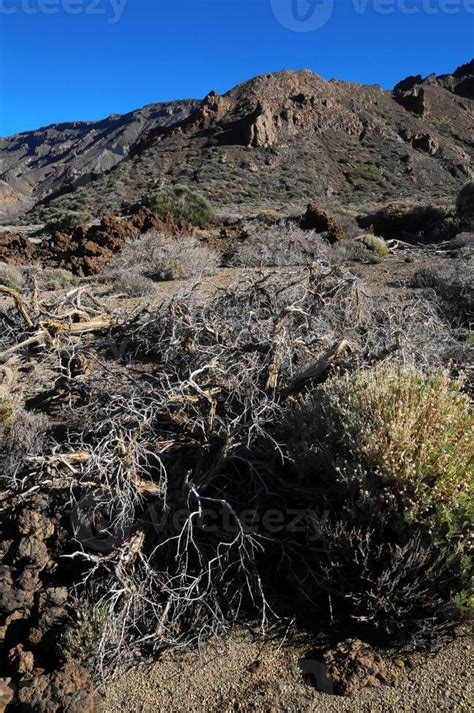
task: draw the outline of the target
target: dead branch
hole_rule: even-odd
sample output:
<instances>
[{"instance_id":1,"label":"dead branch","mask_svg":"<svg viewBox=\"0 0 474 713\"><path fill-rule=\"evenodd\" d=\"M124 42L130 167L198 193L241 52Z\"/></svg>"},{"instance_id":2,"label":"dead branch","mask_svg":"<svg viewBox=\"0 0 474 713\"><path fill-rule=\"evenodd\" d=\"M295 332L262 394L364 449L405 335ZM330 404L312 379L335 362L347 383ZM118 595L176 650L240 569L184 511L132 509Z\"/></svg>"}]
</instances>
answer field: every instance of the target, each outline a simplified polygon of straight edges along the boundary
<instances>
[{"instance_id":1,"label":"dead branch","mask_svg":"<svg viewBox=\"0 0 474 713\"><path fill-rule=\"evenodd\" d=\"M296 377L286 388L282 390L281 395L285 398L300 392L311 382L313 385L322 383L327 379L331 370L337 363L345 353L351 349L350 343L344 339L337 345L330 348L318 361Z\"/></svg>"}]
</instances>

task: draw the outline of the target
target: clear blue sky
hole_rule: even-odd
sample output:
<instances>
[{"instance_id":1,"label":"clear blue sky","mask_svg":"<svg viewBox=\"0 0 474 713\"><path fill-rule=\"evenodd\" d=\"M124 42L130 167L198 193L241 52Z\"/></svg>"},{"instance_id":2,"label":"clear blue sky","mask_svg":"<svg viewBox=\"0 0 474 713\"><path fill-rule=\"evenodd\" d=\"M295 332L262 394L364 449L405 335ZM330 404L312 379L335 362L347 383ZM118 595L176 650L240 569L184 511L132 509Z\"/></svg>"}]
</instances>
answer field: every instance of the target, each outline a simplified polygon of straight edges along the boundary
<instances>
[{"instance_id":1,"label":"clear blue sky","mask_svg":"<svg viewBox=\"0 0 474 713\"><path fill-rule=\"evenodd\" d=\"M221 93L256 74L287 68L309 68L328 78L334 77L389 87L408 74L450 71L474 56L474 0L0 0L0 136L61 121L97 119L112 113L122 113L149 103L187 97L203 97L212 87ZM332 15L321 28L302 32L323 21L333 2Z\"/></svg>"}]
</instances>

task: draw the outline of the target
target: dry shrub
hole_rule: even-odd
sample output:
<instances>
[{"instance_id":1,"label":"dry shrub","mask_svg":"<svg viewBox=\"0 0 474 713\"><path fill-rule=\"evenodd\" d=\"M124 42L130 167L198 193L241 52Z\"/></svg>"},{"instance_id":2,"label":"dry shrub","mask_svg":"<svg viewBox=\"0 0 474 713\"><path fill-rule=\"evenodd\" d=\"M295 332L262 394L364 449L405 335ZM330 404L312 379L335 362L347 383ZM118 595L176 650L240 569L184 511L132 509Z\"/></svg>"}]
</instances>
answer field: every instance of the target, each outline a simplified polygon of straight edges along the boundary
<instances>
[{"instance_id":1,"label":"dry shrub","mask_svg":"<svg viewBox=\"0 0 474 713\"><path fill-rule=\"evenodd\" d=\"M181 236L177 238L169 238L155 231L151 231L137 240L127 243L123 251L110 262L102 275L103 280L112 274L116 277L129 271L155 281L162 281L184 279L191 277L201 277L214 272L220 264L220 256L214 251L204 246L195 238L187 236Z\"/></svg>"},{"instance_id":2,"label":"dry shrub","mask_svg":"<svg viewBox=\"0 0 474 713\"><path fill-rule=\"evenodd\" d=\"M468 323L472 320L473 300L474 271L469 261L464 264L454 264L447 261L442 265L424 268L416 272L411 281L410 286L418 288L431 288L440 300L448 316L462 323Z\"/></svg>"},{"instance_id":3,"label":"dry shrub","mask_svg":"<svg viewBox=\"0 0 474 713\"><path fill-rule=\"evenodd\" d=\"M233 264L237 266L250 267L266 267L299 266L310 265L316 260L327 259L330 251L327 241L320 235L314 231L304 231L292 222L287 224L273 227L267 230L253 233L239 246L233 258Z\"/></svg>"},{"instance_id":4,"label":"dry shrub","mask_svg":"<svg viewBox=\"0 0 474 713\"><path fill-rule=\"evenodd\" d=\"M157 288L155 283L149 278L145 276L138 271L133 269L109 269L102 273L101 281L105 282L110 285L110 289L116 292L124 294L128 297L144 297L155 293Z\"/></svg>"},{"instance_id":5,"label":"dry shrub","mask_svg":"<svg viewBox=\"0 0 474 713\"><path fill-rule=\"evenodd\" d=\"M95 370L61 382L60 398L51 397L61 423L51 454L86 454L74 470L58 465L67 481L72 511L70 549L79 591L93 591L97 604L107 612L96 659L98 670L131 662L126 652L181 647L224 633L235 621L259 621L264 629L277 615L304 616L303 623L325 631L363 628L368 640L379 632L394 633L397 609L401 640L418 633L428 619L435 620L449 593L431 573L442 570L437 551L426 550L422 524L405 522L397 510L388 523L375 490L371 510L361 496L357 474L363 467L368 485L382 480L368 469L365 451L355 453L357 467L348 472L333 467L346 431L342 414L331 422L323 407L337 391L337 381L321 389L321 403L309 396L298 409L291 407L287 388L334 345L348 339L353 349L339 366L350 371L379 362L427 364L446 363L457 341L432 304L406 295L402 299L365 292L357 278L323 258L315 261L310 270L296 269L269 275L246 276L229 290L205 298L192 289L118 320L111 329L74 345L75 356L97 354ZM33 486L50 494L52 467L42 461L32 469L21 460L11 490L17 496ZM18 321L0 336L2 348L18 344L28 331ZM158 236L140 252L131 247L127 258L147 270ZM319 432L338 436L321 442L328 457L309 469ZM284 527L272 532L265 525L265 515L275 508L282 517ZM256 526L247 527L240 518L250 509L260 517ZM297 532L291 528L295 508L304 527ZM351 441L344 451L345 463L352 456ZM58 362L56 354L38 358ZM32 452L42 448L41 441L33 445Z\"/></svg>"},{"instance_id":6,"label":"dry shrub","mask_svg":"<svg viewBox=\"0 0 474 713\"><path fill-rule=\"evenodd\" d=\"M332 246L331 259L334 263L338 264L351 263L355 262L364 263L370 262L371 254L365 245L355 240L349 240L336 243Z\"/></svg>"},{"instance_id":7,"label":"dry shrub","mask_svg":"<svg viewBox=\"0 0 474 713\"><path fill-rule=\"evenodd\" d=\"M11 478L15 478L18 471L25 463L27 458L41 453L49 426L49 420L45 415L26 411L21 407L12 411L10 407L7 418L0 422L0 462L1 478L7 481Z\"/></svg>"},{"instance_id":8,"label":"dry shrub","mask_svg":"<svg viewBox=\"0 0 474 713\"><path fill-rule=\"evenodd\" d=\"M4 263L0 263L0 284L11 289L18 291L22 290L23 284L23 278L21 268L11 265Z\"/></svg>"},{"instance_id":9,"label":"dry shrub","mask_svg":"<svg viewBox=\"0 0 474 713\"><path fill-rule=\"evenodd\" d=\"M474 181L471 181L464 185L457 196L456 205L457 212L460 218L468 224L474 224Z\"/></svg>"}]
</instances>

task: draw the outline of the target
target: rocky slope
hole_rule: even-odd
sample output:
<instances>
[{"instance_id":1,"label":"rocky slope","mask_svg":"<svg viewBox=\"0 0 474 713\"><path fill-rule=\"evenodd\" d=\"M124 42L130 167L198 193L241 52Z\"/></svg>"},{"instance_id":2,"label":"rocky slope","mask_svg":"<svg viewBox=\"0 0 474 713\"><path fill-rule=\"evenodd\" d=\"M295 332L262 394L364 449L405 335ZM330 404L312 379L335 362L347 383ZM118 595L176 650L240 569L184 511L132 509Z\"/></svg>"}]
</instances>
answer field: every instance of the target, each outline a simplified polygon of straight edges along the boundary
<instances>
[{"instance_id":1,"label":"rocky slope","mask_svg":"<svg viewBox=\"0 0 474 713\"><path fill-rule=\"evenodd\" d=\"M157 126L169 126L182 120L201 103L190 100L161 104L153 104L125 115L112 115L103 120L94 122L77 122L56 124L35 130L0 139L0 216L17 213L40 199L89 182L95 177L109 170L126 157L131 149L146 131Z\"/></svg>"},{"instance_id":2,"label":"rocky slope","mask_svg":"<svg viewBox=\"0 0 474 713\"><path fill-rule=\"evenodd\" d=\"M212 91L197 107L190 103L157 109L158 114L174 111L160 119L142 118L139 132L135 119L129 127L133 137L125 142L126 131L118 131L120 140L93 140L94 128L85 129L89 150L82 150L80 142L74 148L67 129L53 129L64 142L55 144L59 164L49 162L47 172L39 155L46 149L39 132L22 135L24 144L33 147L38 156L23 167L15 181L13 168L3 173L9 191L22 189L26 183L41 201L28 219L37 220L48 208L87 209L98 215L112 209L118 211L161 181L189 184L218 206L227 207L245 203L290 205L314 197L361 201L384 200L396 197L451 197L472 175L474 119L473 91L474 65L472 61L450 75L408 78L391 90L339 81L328 81L309 71L287 71L259 76L221 96ZM10 149L0 143L4 167ZM81 173L73 178L71 187L71 170ZM121 127L126 118L116 118ZM42 182L36 176L43 169Z\"/></svg>"}]
</instances>

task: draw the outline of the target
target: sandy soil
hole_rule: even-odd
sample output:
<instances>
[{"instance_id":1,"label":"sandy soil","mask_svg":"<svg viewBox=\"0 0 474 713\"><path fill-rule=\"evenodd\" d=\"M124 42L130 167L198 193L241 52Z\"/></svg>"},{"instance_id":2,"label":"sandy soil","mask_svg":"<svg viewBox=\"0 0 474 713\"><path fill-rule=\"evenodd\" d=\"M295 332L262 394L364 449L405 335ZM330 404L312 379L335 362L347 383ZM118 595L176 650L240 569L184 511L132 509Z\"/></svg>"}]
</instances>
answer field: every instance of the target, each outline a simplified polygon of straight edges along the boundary
<instances>
[{"instance_id":1,"label":"sandy soil","mask_svg":"<svg viewBox=\"0 0 474 713\"><path fill-rule=\"evenodd\" d=\"M375 713L431 713L449 711L464 713L473 710L473 642L464 634L437 655L406 659L399 663L400 673L396 686L362 690L350 699L319 692L303 680L308 664L309 645L274 641L263 644L250 638L249 634L237 633L224 642L213 642L203 655L191 653L165 657L162 662L148 665L130 672L115 682L106 693L100 713L196 712L206 711L219 713L264 711L269 713L311 711L322 713L340 712Z\"/></svg>"}]
</instances>

